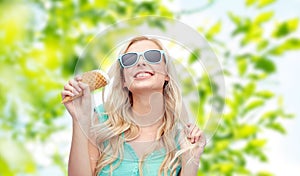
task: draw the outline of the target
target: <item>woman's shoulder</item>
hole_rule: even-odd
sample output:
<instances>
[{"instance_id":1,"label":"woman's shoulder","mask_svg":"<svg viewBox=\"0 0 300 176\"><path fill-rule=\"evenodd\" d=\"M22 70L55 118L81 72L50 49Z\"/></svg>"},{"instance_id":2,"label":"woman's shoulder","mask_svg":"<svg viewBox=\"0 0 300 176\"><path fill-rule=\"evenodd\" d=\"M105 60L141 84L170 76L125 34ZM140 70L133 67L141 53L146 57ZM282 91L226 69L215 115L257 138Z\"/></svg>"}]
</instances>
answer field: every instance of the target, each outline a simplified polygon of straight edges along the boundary
<instances>
[{"instance_id":1,"label":"woman's shoulder","mask_svg":"<svg viewBox=\"0 0 300 176\"><path fill-rule=\"evenodd\" d=\"M101 104L97 106L94 108L94 111L97 115L99 122L101 123L105 122L108 118L108 116L103 105L104 104Z\"/></svg>"}]
</instances>

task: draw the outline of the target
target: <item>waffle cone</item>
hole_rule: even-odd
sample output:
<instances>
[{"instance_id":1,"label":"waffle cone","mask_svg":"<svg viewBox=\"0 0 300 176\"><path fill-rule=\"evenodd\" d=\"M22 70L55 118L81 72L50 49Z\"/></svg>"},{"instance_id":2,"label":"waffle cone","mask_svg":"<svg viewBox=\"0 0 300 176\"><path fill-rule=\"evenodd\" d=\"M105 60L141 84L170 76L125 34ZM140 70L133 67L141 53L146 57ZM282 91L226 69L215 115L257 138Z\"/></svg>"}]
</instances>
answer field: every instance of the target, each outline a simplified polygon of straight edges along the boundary
<instances>
[{"instance_id":1,"label":"waffle cone","mask_svg":"<svg viewBox=\"0 0 300 176\"><path fill-rule=\"evenodd\" d=\"M98 89L107 85L109 81L108 75L105 73L99 70L91 70L93 71L89 71L82 74L82 82L88 84L90 91L94 91L94 90ZM62 103L66 103L75 99L81 96L82 96L82 91L80 94L72 97L70 96L66 96L62 101Z\"/></svg>"}]
</instances>

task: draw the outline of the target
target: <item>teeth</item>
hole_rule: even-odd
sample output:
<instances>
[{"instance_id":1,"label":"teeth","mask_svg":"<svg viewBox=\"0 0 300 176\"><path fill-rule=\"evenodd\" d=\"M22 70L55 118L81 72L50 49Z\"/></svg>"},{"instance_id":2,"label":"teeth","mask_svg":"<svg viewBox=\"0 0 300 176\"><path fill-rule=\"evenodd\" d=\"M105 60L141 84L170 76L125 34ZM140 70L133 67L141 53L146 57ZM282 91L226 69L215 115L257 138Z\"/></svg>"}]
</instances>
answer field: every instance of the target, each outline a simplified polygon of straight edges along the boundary
<instances>
[{"instance_id":1,"label":"teeth","mask_svg":"<svg viewBox=\"0 0 300 176\"><path fill-rule=\"evenodd\" d=\"M149 73L140 73L135 76L138 78L150 76L152 75Z\"/></svg>"}]
</instances>

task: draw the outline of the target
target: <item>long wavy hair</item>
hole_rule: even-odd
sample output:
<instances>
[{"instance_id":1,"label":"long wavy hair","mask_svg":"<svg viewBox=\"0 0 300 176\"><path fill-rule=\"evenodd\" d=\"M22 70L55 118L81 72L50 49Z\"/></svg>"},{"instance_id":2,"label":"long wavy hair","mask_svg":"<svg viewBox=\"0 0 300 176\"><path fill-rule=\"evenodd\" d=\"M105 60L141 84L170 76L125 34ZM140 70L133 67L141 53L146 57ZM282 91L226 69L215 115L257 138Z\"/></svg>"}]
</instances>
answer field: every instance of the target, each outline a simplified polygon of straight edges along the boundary
<instances>
[{"instance_id":1,"label":"long wavy hair","mask_svg":"<svg viewBox=\"0 0 300 176\"><path fill-rule=\"evenodd\" d=\"M106 99L103 104L105 110L105 114L109 117L106 121L93 126L92 129L96 136L96 142L100 155L97 161L96 170L95 174L97 175L105 166L110 165L110 173L112 173L114 169L118 167L123 158L123 148L124 141L131 141L138 137L140 128L132 119L131 113L132 103L132 94L128 89L123 87L124 78L123 69L117 61L116 61L109 70L109 74L112 80L112 84L107 93ZM180 164L181 161L178 152L178 144L175 139L178 137L178 132L181 124L185 122L182 115L182 96L176 79L177 77L175 68L169 56L166 65L166 71L170 79L164 84L163 91L165 110L161 125L158 130L156 138L163 146L165 148L166 154L157 174L160 175L170 173L171 175L175 175L176 169ZM167 56L167 52L159 40L142 36L132 38L121 53L126 53L129 47L137 41L148 40L156 44L160 49L165 51ZM144 159L152 152L150 151L143 155L139 162L139 169L141 176L143 173L143 167ZM103 91L103 98L104 94L105 89Z\"/></svg>"}]
</instances>

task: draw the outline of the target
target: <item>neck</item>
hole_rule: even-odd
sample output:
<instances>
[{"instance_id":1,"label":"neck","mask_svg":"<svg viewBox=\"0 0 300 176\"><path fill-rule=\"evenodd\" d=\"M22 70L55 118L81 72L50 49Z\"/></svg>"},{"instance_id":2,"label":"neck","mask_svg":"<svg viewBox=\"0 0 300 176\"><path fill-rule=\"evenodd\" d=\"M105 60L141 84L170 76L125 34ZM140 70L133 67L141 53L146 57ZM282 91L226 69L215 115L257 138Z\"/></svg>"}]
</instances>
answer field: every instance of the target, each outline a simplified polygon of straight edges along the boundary
<instances>
[{"instance_id":1,"label":"neck","mask_svg":"<svg viewBox=\"0 0 300 176\"><path fill-rule=\"evenodd\" d=\"M150 93L138 94L133 94L132 99L133 97L133 104L132 108L134 120L140 125L144 126L147 125L151 125L155 124L160 121L161 121L165 111L164 106L164 98L162 93L160 92L154 92Z\"/></svg>"}]
</instances>

